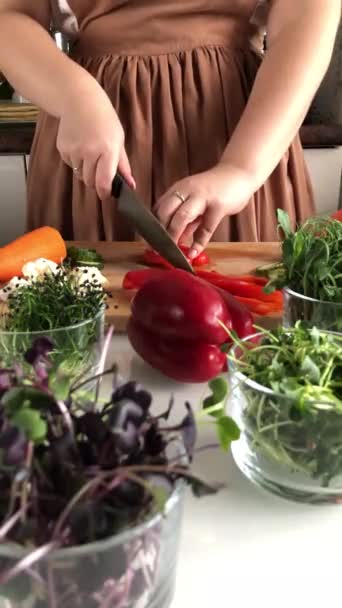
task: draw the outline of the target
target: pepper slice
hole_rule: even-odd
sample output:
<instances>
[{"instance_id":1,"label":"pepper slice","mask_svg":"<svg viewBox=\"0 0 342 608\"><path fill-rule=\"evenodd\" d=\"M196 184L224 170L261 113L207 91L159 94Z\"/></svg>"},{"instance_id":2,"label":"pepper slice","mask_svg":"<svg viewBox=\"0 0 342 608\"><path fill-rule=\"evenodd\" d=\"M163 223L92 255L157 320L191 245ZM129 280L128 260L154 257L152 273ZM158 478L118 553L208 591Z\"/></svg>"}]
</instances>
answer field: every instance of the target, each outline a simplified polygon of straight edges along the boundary
<instances>
[{"instance_id":1,"label":"pepper slice","mask_svg":"<svg viewBox=\"0 0 342 608\"><path fill-rule=\"evenodd\" d=\"M342 209L340 210L339 210L331 215L331 218L339 221L342 221Z\"/></svg>"},{"instance_id":2,"label":"pepper slice","mask_svg":"<svg viewBox=\"0 0 342 608\"><path fill-rule=\"evenodd\" d=\"M122 285L123 289L128 290L134 290L139 289L147 282L153 279L161 277L165 275L165 270L159 269L141 269L127 272L123 279Z\"/></svg>"},{"instance_id":3,"label":"pepper slice","mask_svg":"<svg viewBox=\"0 0 342 608\"><path fill-rule=\"evenodd\" d=\"M143 261L146 265L157 266L165 267L170 269L174 267L158 253L151 249L146 249L143 256ZM196 267L210 264L210 260L206 252L204 251L195 258L190 260L188 256L190 249L189 247L181 245L178 246L184 254L194 267Z\"/></svg>"},{"instance_id":4,"label":"pepper slice","mask_svg":"<svg viewBox=\"0 0 342 608\"><path fill-rule=\"evenodd\" d=\"M267 303L272 303L277 304L280 308L282 305L282 295L280 291L276 291L271 294L267 294L264 292L263 285L254 283L249 278L248 282L240 277L222 275L216 272L210 271L198 270L196 274L208 282L230 293L235 296L239 296L245 298L252 298L252 299Z\"/></svg>"}]
</instances>

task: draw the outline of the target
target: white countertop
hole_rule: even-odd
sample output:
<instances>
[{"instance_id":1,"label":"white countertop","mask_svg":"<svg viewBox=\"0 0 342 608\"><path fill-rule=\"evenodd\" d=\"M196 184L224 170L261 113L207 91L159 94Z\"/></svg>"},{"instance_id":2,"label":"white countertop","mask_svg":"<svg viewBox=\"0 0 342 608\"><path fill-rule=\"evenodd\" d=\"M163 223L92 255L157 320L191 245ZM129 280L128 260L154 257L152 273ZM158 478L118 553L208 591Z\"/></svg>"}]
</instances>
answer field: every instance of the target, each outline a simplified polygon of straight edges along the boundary
<instances>
[{"instance_id":1,"label":"white countertop","mask_svg":"<svg viewBox=\"0 0 342 608\"><path fill-rule=\"evenodd\" d=\"M237 469L230 454L225 454L216 449L197 455L195 469L207 480L222 481L227 487L216 496L196 500L189 493L186 504L178 571L177 591L172 608L295 608L342 607L341 573L342 569L342 506L314 506L300 505L276 498L254 487ZM158 408L166 405L171 393L175 395L178 413L183 414L182 405L186 399L195 407L199 404L206 388L202 385L180 385L168 380L149 368L135 356L124 336L115 336L109 359L118 363L122 374L140 382L153 391ZM216 439L213 431L206 425L199 428L199 445L211 443Z\"/></svg>"}]
</instances>

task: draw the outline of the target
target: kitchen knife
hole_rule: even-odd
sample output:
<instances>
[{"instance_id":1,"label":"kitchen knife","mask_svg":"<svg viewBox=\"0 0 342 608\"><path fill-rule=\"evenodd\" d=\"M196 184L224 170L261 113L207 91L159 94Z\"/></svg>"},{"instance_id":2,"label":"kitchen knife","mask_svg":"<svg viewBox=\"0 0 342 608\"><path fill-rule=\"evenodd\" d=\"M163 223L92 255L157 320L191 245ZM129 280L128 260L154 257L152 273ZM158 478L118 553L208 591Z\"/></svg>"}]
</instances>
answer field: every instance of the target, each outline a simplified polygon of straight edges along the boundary
<instances>
[{"instance_id":1,"label":"kitchen knife","mask_svg":"<svg viewBox=\"0 0 342 608\"><path fill-rule=\"evenodd\" d=\"M172 265L177 268L193 273L193 268L183 253L178 247L165 229L151 212L140 202L135 193L118 173L113 180L112 189L112 196L118 200L118 209L132 224L135 229L147 242L150 246Z\"/></svg>"}]
</instances>

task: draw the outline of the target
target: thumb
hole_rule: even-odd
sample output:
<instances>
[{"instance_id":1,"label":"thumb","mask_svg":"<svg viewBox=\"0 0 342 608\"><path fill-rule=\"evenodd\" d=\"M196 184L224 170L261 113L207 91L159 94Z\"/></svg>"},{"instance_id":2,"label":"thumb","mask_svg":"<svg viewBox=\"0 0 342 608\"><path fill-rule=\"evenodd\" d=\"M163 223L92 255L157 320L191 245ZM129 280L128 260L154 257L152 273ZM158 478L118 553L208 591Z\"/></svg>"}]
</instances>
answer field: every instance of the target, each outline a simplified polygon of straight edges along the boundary
<instances>
[{"instance_id":1,"label":"thumb","mask_svg":"<svg viewBox=\"0 0 342 608\"><path fill-rule=\"evenodd\" d=\"M132 174L132 171L131 166L125 149L123 146L121 153L120 159L118 165L118 170L127 183L131 188L135 190L136 188L136 183Z\"/></svg>"}]
</instances>

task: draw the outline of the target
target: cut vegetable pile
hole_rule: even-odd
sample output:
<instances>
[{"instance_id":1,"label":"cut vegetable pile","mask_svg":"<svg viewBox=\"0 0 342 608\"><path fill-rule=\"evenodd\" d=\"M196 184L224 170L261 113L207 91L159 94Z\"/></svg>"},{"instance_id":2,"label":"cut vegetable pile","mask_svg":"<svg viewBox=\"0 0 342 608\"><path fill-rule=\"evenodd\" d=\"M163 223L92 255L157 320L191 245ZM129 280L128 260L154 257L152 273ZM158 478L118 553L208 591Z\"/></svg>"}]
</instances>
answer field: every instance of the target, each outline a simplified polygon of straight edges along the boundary
<instances>
[{"instance_id":1,"label":"cut vegetable pile","mask_svg":"<svg viewBox=\"0 0 342 608\"><path fill-rule=\"evenodd\" d=\"M202 279L206 282L232 295L252 313L258 316L264 316L273 314L278 315L282 312L283 302L281 291L275 291L270 294L265 293L264 288L267 283L267 279L250 275L234 276L224 275L214 271L207 271L200 269L196 269L196 276ZM147 282L155 279L165 277L165 273L171 272L167 269L153 268L129 271L124 277L122 285L124 289L129 290L139 289Z\"/></svg>"}]
</instances>

